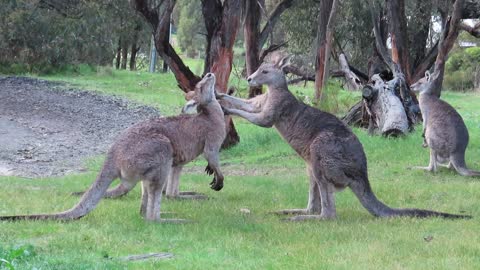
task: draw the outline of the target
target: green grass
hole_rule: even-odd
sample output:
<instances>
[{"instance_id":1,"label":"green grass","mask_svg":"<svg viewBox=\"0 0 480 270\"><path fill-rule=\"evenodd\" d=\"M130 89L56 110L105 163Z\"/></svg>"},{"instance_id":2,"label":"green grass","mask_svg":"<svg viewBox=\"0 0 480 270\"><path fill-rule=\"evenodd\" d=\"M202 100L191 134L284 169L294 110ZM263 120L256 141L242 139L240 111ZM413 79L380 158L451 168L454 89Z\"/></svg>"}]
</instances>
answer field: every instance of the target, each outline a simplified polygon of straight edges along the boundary
<instances>
[{"instance_id":1,"label":"green grass","mask_svg":"<svg viewBox=\"0 0 480 270\"><path fill-rule=\"evenodd\" d=\"M193 223L179 225L144 222L138 213L140 194L138 187L124 198L112 200L103 200L97 208L83 219L72 222L0 222L0 250L14 250L18 246L33 246L33 256L24 256L13 260L17 269L127 269L478 269L480 265L480 248L479 219L480 183L478 179L461 177L450 171L442 170L435 175L422 171L406 170L411 165L427 165L429 152L421 147L422 141L419 129L407 137L395 139L368 136L364 130L354 130L363 144L368 158L370 180L374 190L381 200L394 207L418 207L457 213L464 212L476 216L471 220L415 219L407 218L380 219L371 217L349 190L337 194L337 220L286 224L267 212L278 209L306 207L308 182L303 163L273 129L264 129L237 119L237 128L241 138L240 145L221 153L221 158L226 179L224 190L217 192L208 189L210 178L203 174L187 173L182 176L181 189L205 192L212 199L205 201L185 201L163 200L163 211L175 212L174 217L192 219ZM0 195L0 215L62 211L74 205L78 199L70 196L70 192L85 189L93 180L101 164L102 158L93 158L87 162L89 169L87 173L71 175L59 178L29 179L14 177L0 177L0 185L4 188ZM154 105L167 115L176 113L184 101L171 75L124 72L115 71L110 75L93 73L76 76L68 75L51 76L47 79L67 81L75 86L127 97L138 102ZM480 169L480 95L445 92L443 97L458 109L469 127L471 140L467 154L467 162L471 168ZM119 257L150 252L172 252L176 258L161 261L123 262ZM348 99L352 93L340 91L336 97ZM297 89L305 95L312 93L311 86ZM201 158L191 166L204 166L206 162ZM242 214L240 208L248 208L252 214Z\"/></svg>"}]
</instances>

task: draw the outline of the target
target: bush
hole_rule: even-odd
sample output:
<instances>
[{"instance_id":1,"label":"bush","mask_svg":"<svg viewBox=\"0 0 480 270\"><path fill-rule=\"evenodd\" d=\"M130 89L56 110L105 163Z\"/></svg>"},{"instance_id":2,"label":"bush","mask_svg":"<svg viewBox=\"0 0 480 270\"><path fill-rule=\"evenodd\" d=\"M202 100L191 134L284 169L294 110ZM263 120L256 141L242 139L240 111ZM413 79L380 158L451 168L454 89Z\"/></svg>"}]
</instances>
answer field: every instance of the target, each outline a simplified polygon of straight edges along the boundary
<instances>
[{"instance_id":1,"label":"bush","mask_svg":"<svg viewBox=\"0 0 480 270\"><path fill-rule=\"evenodd\" d=\"M470 69L466 69L468 70L459 70L451 72L447 74L445 74L444 81L444 87L449 90L454 91L466 91L474 89L474 82L475 78L474 73L475 72Z\"/></svg>"}]
</instances>

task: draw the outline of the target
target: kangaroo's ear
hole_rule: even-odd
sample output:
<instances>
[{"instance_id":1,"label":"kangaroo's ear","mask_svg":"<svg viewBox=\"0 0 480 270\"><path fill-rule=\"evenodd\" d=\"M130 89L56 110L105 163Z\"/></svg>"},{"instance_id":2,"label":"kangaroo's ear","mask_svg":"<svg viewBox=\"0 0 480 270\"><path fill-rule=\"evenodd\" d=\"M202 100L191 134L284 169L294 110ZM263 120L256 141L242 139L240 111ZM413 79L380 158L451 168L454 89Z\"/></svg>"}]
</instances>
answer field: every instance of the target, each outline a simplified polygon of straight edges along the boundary
<instances>
[{"instance_id":1,"label":"kangaroo's ear","mask_svg":"<svg viewBox=\"0 0 480 270\"><path fill-rule=\"evenodd\" d=\"M193 99L195 95L195 91L190 91L184 94L184 96L186 101L189 101Z\"/></svg>"},{"instance_id":2,"label":"kangaroo's ear","mask_svg":"<svg viewBox=\"0 0 480 270\"><path fill-rule=\"evenodd\" d=\"M431 78L431 75L429 71L427 70L425 73L425 77L427 82L430 82Z\"/></svg>"},{"instance_id":3,"label":"kangaroo's ear","mask_svg":"<svg viewBox=\"0 0 480 270\"><path fill-rule=\"evenodd\" d=\"M278 69L283 70L286 66L290 64L290 60L291 56L289 55L288 55L284 57L275 65Z\"/></svg>"}]
</instances>

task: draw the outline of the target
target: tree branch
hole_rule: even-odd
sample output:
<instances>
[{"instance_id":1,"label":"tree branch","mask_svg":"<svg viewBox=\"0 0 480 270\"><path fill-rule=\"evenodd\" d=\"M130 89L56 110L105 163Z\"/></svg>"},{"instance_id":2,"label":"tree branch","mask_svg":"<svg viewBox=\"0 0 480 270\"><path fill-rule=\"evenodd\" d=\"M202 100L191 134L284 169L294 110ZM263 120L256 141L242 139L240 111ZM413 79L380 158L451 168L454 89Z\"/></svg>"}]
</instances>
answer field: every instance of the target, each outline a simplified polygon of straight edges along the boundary
<instances>
[{"instance_id":1,"label":"tree branch","mask_svg":"<svg viewBox=\"0 0 480 270\"><path fill-rule=\"evenodd\" d=\"M461 21L464 4L464 0L456 0L454 4L453 9L451 16L447 20L446 25L441 35L439 43L439 47L437 57L435 61L435 70L432 76L432 80L429 87L431 92L432 93L440 97L443 82L443 78L445 66L445 63L448 58L448 54L455 42L459 34L459 25Z\"/></svg>"},{"instance_id":2,"label":"tree branch","mask_svg":"<svg viewBox=\"0 0 480 270\"><path fill-rule=\"evenodd\" d=\"M261 51L259 59L259 63L262 63L267 55L287 45L287 42L282 42L284 43L277 44L273 44L271 45L267 48Z\"/></svg>"},{"instance_id":3,"label":"tree branch","mask_svg":"<svg viewBox=\"0 0 480 270\"><path fill-rule=\"evenodd\" d=\"M480 38L480 22L479 22L473 26L471 26L464 22L461 22L459 25L459 27L460 29L469 33L473 36L477 38Z\"/></svg>"},{"instance_id":4,"label":"tree branch","mask_svg":"<svg viewBox=\"0 0 480 270\"><path fill-rule=\"evenodd\" d=\"M294 4L294 0L283 0L283 1L276 5L273 11L270 15L264 27L261 32L259 40L259 49L261 49L264 45L265 44L269 34L272 32L275 25L279 19L282 13L289 8Z\"/></svg>"}]
</instances>

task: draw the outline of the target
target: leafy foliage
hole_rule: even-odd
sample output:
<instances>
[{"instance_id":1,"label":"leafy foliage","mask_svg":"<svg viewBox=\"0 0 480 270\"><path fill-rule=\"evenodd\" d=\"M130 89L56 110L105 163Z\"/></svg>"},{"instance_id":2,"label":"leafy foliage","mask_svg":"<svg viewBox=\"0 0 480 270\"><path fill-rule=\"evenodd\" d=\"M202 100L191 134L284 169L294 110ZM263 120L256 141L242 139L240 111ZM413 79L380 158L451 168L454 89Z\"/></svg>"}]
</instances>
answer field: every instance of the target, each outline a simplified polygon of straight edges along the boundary
<instances>
[{"instance_id":1,"label":"leafy foliage","mask_svg":"<svg viewBox=\"0 0 480 270\"><path fill-rule=\"evenodd\" d=\"M178 26L177 31L178 41L181 49L186 53L188 57L194 57L203 52L205 47L205 36L201 34L206 32L201 11L201 1L191 1L183 0L178 2L176 7L180 10L179 16L177 24Z\"/></svg>"},{"instance_id":2,"label":"leafy foliage","mask_svg":"<svg viewBox=\"0 0 480 270\"><path fill-rule=\"evenodd\" d=\"M35 72L48 73L69 64L111 65L118 45L117 40L121 37L132 37L132 32L141 20L136 20L137 16L129 5L127 0L115 1L110 0L94 1L79 1L76 7L80 12L73 15L63 13L41 6L39 1L29 0L19 0L15 1L3 1L0 11L0 63L3 68L2 72Z\"/></svg>"}]
</instances>

